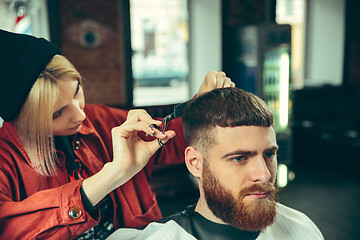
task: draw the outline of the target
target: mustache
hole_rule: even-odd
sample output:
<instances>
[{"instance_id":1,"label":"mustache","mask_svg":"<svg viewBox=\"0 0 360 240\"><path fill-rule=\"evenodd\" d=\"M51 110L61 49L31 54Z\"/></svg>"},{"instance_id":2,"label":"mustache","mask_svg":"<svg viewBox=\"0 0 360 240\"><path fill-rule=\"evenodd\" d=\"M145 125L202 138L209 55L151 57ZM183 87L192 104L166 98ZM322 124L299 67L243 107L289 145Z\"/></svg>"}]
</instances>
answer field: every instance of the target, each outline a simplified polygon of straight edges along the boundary
<instances>
[{"instance_id":1,"label":"mustache","mask_svg":"<svg viewBox=\"0 0 360 240\"><path fill-rule=\"evenodd\" d=\"M261 184L256 184L246 188L242 189L239 194L239 199L241 199L247 195L252 194L259 193L263 193L270 192L270 194L276 194L277 192L277 188L272 183L268 182L269 183Z\"/></svg>"}]
</instances>

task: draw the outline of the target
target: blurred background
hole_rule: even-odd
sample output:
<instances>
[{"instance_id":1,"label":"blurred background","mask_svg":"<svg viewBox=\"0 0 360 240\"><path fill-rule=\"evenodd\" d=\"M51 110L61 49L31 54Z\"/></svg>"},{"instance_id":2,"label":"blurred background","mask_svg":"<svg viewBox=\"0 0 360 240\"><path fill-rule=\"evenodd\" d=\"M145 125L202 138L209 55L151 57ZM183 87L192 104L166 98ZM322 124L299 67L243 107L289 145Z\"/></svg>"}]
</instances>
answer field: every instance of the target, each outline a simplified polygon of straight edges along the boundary
<instances>
[{"instance_id":1,"label":"blurred background","mask_svg":"<svg viewBox=\"0 0 360 240\"><path fill-rule=\"evenodd\" d=\"M0 28L7 30L46 38L59 47L64 55L72 62L86 80L84 86L87 103L101 103L111 106L125 108L145 108L155 117L163 117L172 111L174 105L190 98L195 95L206 73L210 70L224 71L236 83L237 87L250 91L264 99L274 113L279 149L279 165L277 182L280 192L279 201L305 213L318 225L326 239L360 239L359 225L360 221L360 134L360 41L360 2L356 0L136 0L0 0ZM154 171L152 185L164 215L173 213L196 201L197 195L196 185L183 165L170 166L158 166Z\"/></svg>"}]
</instances>

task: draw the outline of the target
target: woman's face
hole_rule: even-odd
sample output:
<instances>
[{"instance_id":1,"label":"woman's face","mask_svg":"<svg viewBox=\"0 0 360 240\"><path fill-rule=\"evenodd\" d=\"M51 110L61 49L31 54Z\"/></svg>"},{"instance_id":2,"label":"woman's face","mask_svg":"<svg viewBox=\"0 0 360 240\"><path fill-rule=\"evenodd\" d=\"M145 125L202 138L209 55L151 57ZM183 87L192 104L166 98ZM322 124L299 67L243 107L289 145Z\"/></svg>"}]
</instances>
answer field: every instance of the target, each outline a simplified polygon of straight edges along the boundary
<instances>
[{"instance_id":1,"label":"woman's face","mask_svg":"<svg viewBox=\"0 0 360 240\"><path fill-rule=\"evenodd\" d=\"M79 81L76 79L69 78L58 81L59 93L59 98L55 106L53 114L53 135L72 135L76 133L80 128L82 123L86 117L84 110L83 112L85 103L83 91Z\"/></svg>"}]
</instances>

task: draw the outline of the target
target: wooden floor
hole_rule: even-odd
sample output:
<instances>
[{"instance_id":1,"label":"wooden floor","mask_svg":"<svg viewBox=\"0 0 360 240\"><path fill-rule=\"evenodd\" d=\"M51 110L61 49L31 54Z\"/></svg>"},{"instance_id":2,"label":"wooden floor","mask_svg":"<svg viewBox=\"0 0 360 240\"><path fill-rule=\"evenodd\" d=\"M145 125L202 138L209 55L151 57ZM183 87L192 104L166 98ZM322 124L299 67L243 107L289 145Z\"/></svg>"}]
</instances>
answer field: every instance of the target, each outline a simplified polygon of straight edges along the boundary
<instances>
[{"instance_id":1,"label":"wooden floor","mask_svg":"<svg viewBox=\"0 0 360 240\"><path fill-rule=\"evenodd\" d=\"M360 181L352 180L333 174L324 173L308 174L297 173L294 181L289 183L286 189L279 194L279 202L303 212L313 220L322 232L326 240L356 240L360 239ZM196 193L189 192L188 194L184 194L171 198L158 198L161 210L165 216L181 210L186 206L196 201L197 197Z\"/></svg>"}]
</instances>

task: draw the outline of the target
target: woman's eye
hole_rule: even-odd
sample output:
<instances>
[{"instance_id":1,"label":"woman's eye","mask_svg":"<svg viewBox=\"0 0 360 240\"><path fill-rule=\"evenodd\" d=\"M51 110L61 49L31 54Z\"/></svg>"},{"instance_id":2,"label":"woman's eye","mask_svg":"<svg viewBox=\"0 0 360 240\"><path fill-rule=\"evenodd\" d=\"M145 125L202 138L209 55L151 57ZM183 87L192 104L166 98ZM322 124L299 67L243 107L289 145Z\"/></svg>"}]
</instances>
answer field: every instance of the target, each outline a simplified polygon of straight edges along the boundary
<instances>
[{"instance_id":1,"label":"woman's eye","mask_svg":"<svg viewBox=\"0 0 360 240\"><path fill-rule=\"evenodd\" d=\"M55 119L59 117L61 115L62 111L62 110L58 111L53 114L53 119Z\"/></svg>"},{"instance_id":2,"label":"woman's eye","mask_svg":"<svg viewBox=\"0 0 360 240\"><path fill-rule=\"evenodd\" d=\"M80 83L78 83L77 88L75 93L75 97L77 95L79 91L81 86L80 87Z\"/></svg>"}]
</instances>

